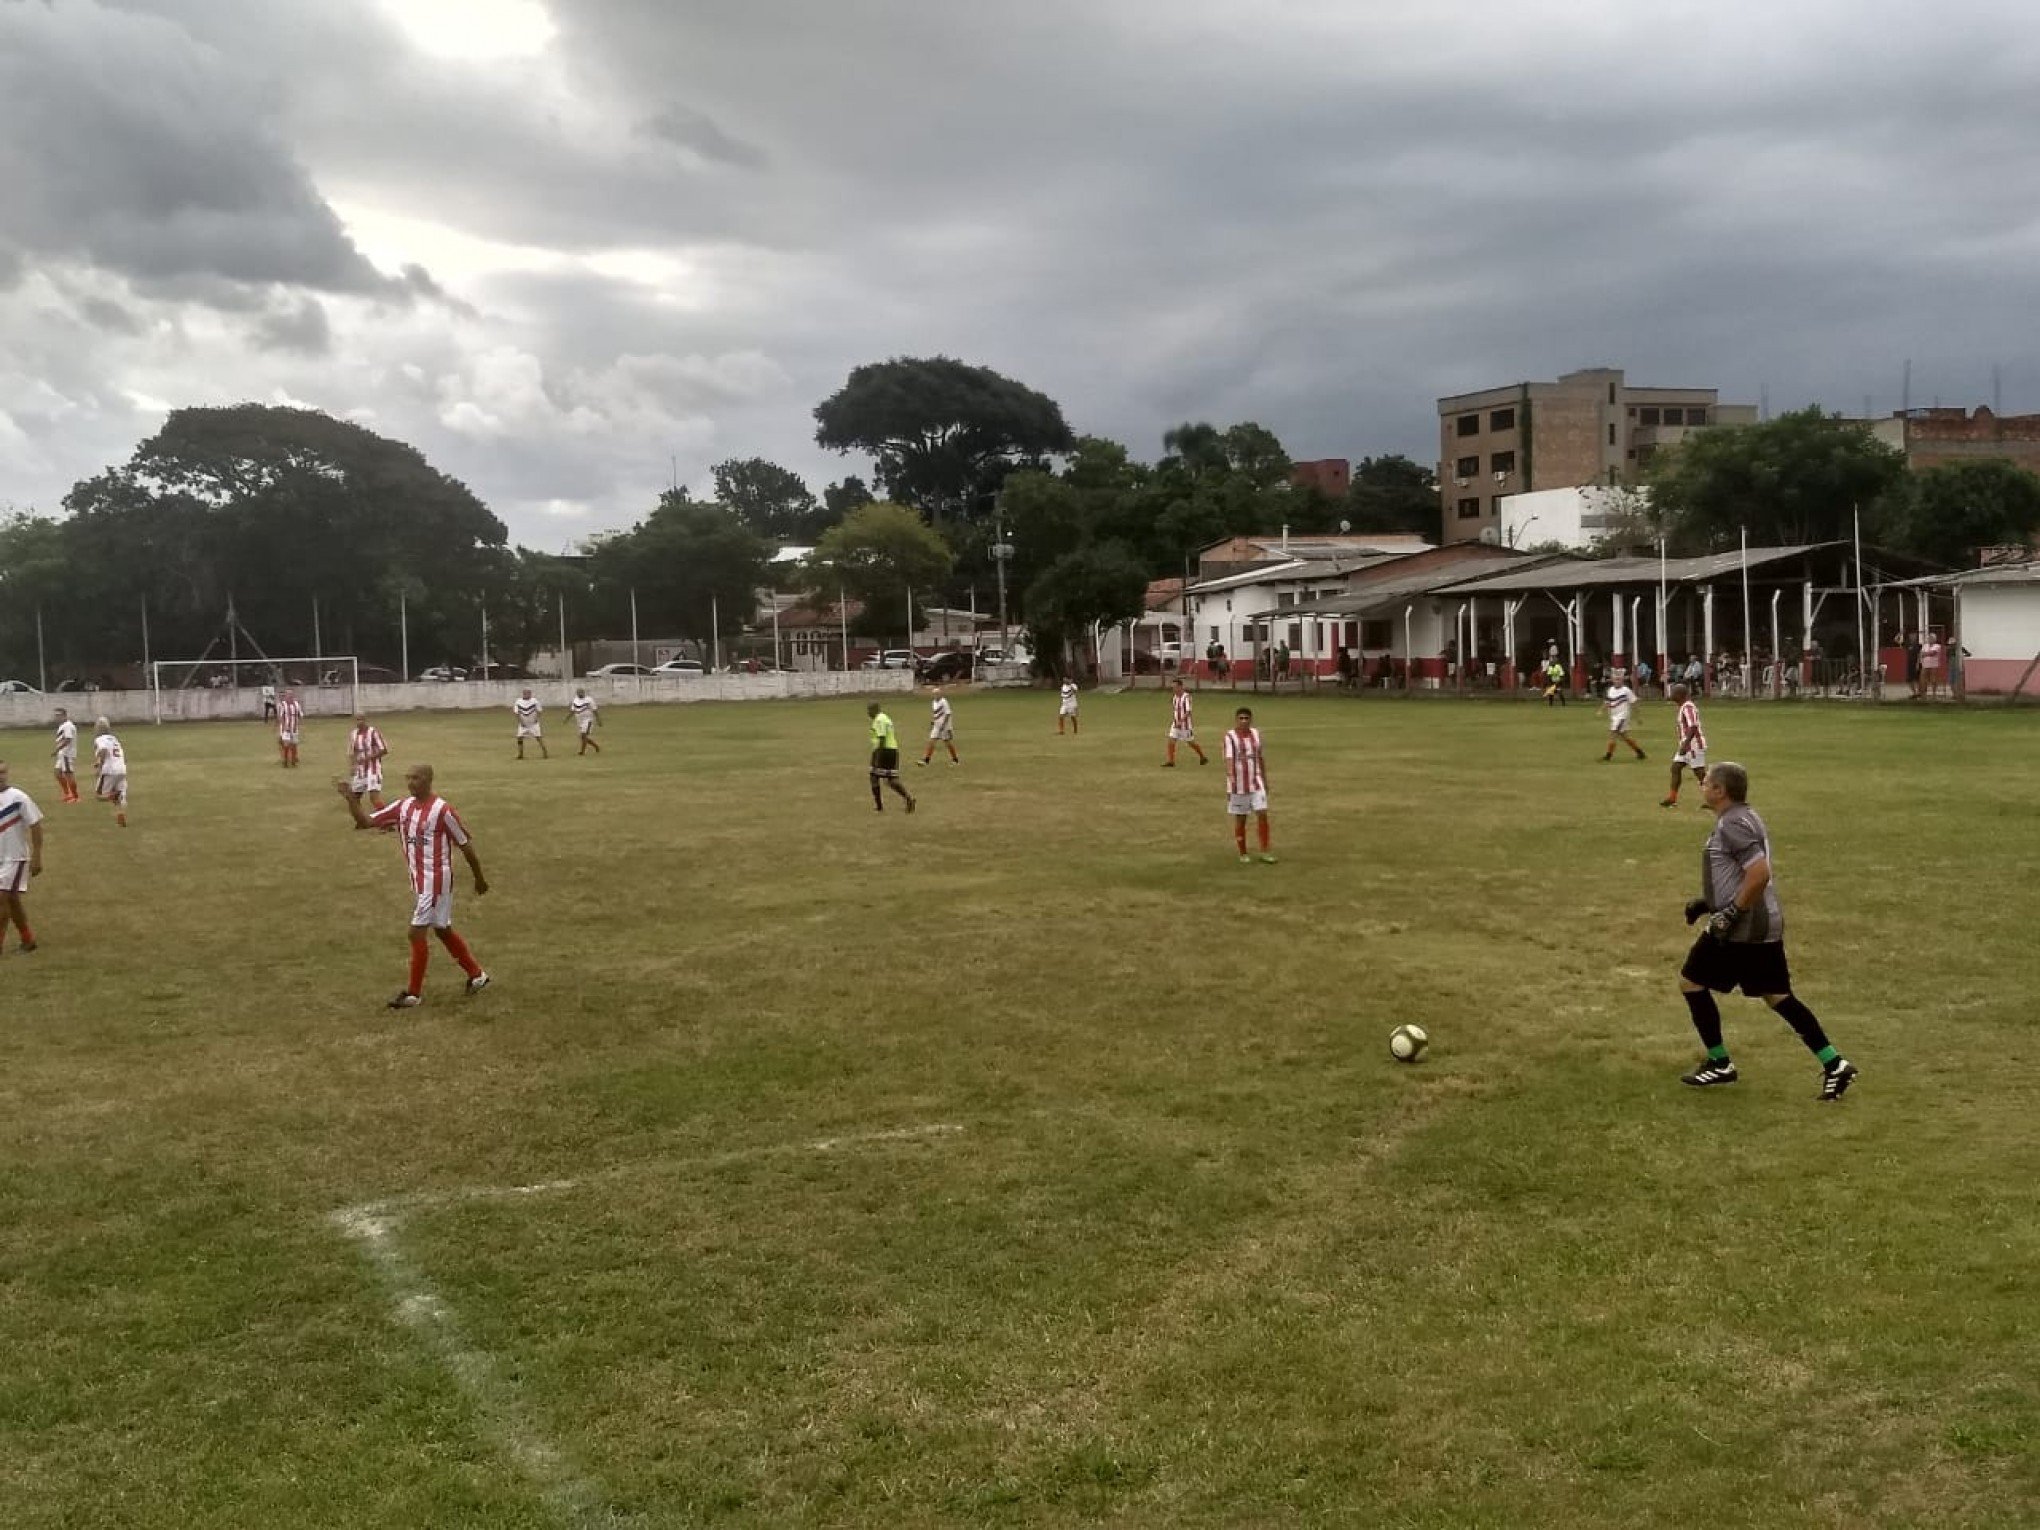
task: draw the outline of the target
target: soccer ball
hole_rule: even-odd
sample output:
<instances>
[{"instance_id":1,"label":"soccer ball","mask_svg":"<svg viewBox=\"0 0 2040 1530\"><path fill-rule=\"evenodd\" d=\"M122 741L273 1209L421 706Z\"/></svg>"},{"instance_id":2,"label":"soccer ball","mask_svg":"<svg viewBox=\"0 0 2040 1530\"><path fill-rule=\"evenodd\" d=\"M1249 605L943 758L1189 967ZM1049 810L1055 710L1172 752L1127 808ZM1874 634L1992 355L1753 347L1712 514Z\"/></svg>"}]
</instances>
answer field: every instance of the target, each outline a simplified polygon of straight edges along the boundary
<instances>
[{"instance_id":1,"label":"soccer ball","mask_svg":"<svg viewBox=\"0 0 2040 1530\"><path fill-rule=\"evenodd\" d=\"M1423 1028L1414 1024L1404 1024L1396 1027L1391 1033L1389 1040L1389 1049L1392 1057L1401 1062L1414 1063L1422 1058L1428 1047L1428 1036Z\"/></svg>"}]
</instances>

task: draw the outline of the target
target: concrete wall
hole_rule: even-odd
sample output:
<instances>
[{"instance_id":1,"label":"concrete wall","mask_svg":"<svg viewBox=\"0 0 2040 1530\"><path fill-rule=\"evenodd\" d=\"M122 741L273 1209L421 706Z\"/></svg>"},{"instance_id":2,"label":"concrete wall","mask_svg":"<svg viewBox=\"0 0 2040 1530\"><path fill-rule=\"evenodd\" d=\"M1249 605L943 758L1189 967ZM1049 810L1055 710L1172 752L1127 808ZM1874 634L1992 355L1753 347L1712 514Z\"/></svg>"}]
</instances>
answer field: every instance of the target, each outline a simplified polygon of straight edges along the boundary
<instances>
[{"instance_id":1,"label":"concrete wall","mask_svg":"<svg viewBox=\"0 0 2040 1530\"><path fill-rule=\"evenodd\" d=\"M534 695L556 714L556 726L565 726L564 707L578 683L603 707L712 701L794 699L912 691L915 682L907 670L676 677L530 681ZM297 692L308 716L348 716L358 707L373 716L416 710L508 710L527 682L474 682L362 685L358 699L349 687L302 687ZM0 694L0 728L42 728L57 706L65 706L88 737L92 718L103 715L117 725L133 726L157 721L156 698L145 690L38 695ZM260 719L263 708L255 688L214 690L194 689L161 693L161 721Z\"/></svg>"},{"instance_id":2,"label":"concrete wall","mask_svg":"<svg viewBox=\"0 0 2040 1530\"><path fill-rule=\"evenodd\" d=\"M1963 661L1963 687L1968 694L2010 694L2040 650L2040 582L2023 584L1976 585L1959 589L1961 643L1971 656ZM2021 694L2040 694L2040 667Z\"/></svg>"}]
</instances>

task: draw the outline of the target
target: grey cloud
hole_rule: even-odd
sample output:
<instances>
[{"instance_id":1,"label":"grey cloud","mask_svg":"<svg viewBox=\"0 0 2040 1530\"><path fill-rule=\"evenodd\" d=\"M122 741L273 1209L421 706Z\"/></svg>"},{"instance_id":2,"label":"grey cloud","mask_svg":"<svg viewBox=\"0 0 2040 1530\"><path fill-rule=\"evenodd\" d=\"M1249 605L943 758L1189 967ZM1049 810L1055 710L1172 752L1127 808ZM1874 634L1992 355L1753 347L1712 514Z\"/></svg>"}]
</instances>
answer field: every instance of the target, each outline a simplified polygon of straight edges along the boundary
<instances>
[{"instance_id":1,"label":"grey cloud","mask_svg":"<svg viewBox=\"0 0 2040 1530\"><path fill-rule=\"evenodd\" d=\"M749 170L764 169L769 160L762 149L732 137L707 115L689 108L675 105L666 109L646 122L647 131L713 162Z\"/></svg>"},{"instance_id":2,"label":"grey cloud","mask_svg":"<svg viewBox=\"0 0 2040 1530\"><path fill-rule=\"evenodd\" d=\"M271 308L258 322L254 331L256 343L266 350L293 352L309 356L323 356L330 351L332 340L331 330L325 308L314 298L302 296L281 306Z\"/></svg>"}]
</instances>

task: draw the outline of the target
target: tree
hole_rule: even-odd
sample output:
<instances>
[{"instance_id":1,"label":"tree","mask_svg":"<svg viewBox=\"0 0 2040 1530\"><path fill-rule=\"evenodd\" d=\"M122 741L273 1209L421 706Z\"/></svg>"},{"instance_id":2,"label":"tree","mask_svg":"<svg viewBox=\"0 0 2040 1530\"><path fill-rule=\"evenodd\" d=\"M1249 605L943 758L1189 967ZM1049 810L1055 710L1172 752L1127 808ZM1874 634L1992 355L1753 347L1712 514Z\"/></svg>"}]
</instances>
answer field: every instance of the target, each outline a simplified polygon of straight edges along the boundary
<instances>
[{"instance_id":1,"label":"tree","mask_svg":"<svg viewBox=\"0 0 2040 1530\"><path fill-rule=\"evenodd\" d=\"M1027 587L1024 604L1027 623L1037 655L1066 657L1070 647L1088 637L1097 625L1135 620L1143 613L1148 582L1147 569L1132 551L1116 541L1089 545L1060 556Z\"/></svg>"},{"instance_id":2,"label":"tree","mask_svg":"<svg viewBox=\"0 0 2040 1530\"><path fill-rule=\"evenodd\" d=\"M1363 458L1353 471L1341 515L1355 531L1416 534L1434 542L1442 540L1441 511L1437 480L1432 470L1398 453L1384 456Z\"/></svg>"},{"instance_id":3,"label":"tree","mask_svg":"<svg viewBox=\"0 0 2040 1530\"><path fill-rule=\"evenodd\" d=\"M1904 472L1904 454L1876 440L1864 426L1810 407L1759 425L1717 428L1697 433L1653 461L1648 477L1653 504L1676 551L1689 553L1723 549L1736 543L1745 528L1753 544L1792 545L1844 539L1851 535L1853 512L1860 506L1871 531L1875 508Z\"/></svg>"},{"instance_id":4,"label":"tree","mask_svg":"<svg viewBox=\"0 0 2040 1530\"><path fill-rule=\"evenodd\" d=\"M2040 528L2040 478L2006 459L1982 459L1933 466L1910 475L1893 490L1880 521L1881 539L1928 560L1951 566L1973 565L1980 549L2004 545L2030 549Z\"/></svg>"},{"instance_id":5,"label":"tree","mask_svg":"<svg viewBox=\"0 0 2040 1530\"><path fill-rule=\"evenodd\" d=\"M731 509L758 535L783 543L808 544L839 516L828 516L796 473L760 458L732 459L712 467L717 500Z\"/></svg>"},{"instance_id":6,"label":"tree","mask_svg":"<svg viewBox=\"0 0 2040 1530\"><path fill-rule=\"evenodd\" d=\"M955 560L949 544L907 507L882 501L861 507L824 534L805 564L808 587L819 597L834 598L839 590L859 600L865 608L858 627L868 635L904 632L908 626L906 605L910 590L923 602L939 591Z\"/></svg>"},{"instance_id":7,"label":"tree","mask_svg":"<svg viewBox=\"0 0 2040 1530\"><path fill-rule=\"evenodd\" d=\"M679 491L668 491L642 523L597 545L591 557L599 607L611 624L626 620L633 592L640 623L698 642L705 650L717 626L733 635L752 618L771 552L769 545L724 505L694 501Z\"/></svg>"},{"instance_id":8,"label":"tree","mask_svg":"<svg viewBox=\"0 0 2040 1530\"><path fill-rule=\"evenodd\" d=\"M968 518L983 515L1006 474L1018 466L1040 466L1049 454L1068 450L1073 438L1059 406L1046 396L996 372L945 357L895 359L854 368L843 388L815 408L817 444L839 451L861 450L873 457L878 484L889 497L913 505L938 522L947 514Z\"/></svg>"}]
</instances>

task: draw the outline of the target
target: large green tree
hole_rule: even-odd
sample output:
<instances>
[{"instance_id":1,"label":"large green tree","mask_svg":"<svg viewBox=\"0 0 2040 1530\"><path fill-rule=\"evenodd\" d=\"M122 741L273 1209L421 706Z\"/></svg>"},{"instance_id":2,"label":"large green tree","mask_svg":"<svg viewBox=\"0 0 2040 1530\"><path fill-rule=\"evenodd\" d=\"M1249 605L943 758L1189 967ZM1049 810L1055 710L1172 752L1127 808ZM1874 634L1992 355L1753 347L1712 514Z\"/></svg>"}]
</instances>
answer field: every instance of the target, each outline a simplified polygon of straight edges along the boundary
<instances>
[{"instance_id":1,"label":"large green tree","mask_svg":"<svg viewBox=\"0 0 2040 1530\"><path fill-rule=\"evenodd\" d=\"M1137 619L1144 609L1148 577L1146 567L1132 551L1116 541L1089 544L1056 558L1027 588L1025 598L1026 623L1037 655L1063 673L1071 651L1087 642L1097 627Z\"/></svg>"},{"instance_id":2,"label":"large green tree","mask_svg":"<svg viewBox=\"0 0 2040 1530\"><path fill-rule=\"evenodd\" d=\"M712 467L717 500L732 510L744 523L761 536L780 543L808 544L839 517L824 509L797 474L763 458L731 459Z\"/></svg>"},{"instance_id":3,"label":"large green tree","mask_svg":"<svg viewBox=\"0 0 2040 1530\"><path fill-rule=\"evenodd\" d=\"M1731 547L1745 528L1752 543L1771 545L1805 544L1850 537L1855 510L1862 509L1866 535L1874 531L1875 511L1906 469L1903 453L1876 440L1866 426L1809 407L1758 425L1718 428L1696 433L1653 461L1647 477L1653 506L1675 551L1694 553Z\"/></svg>"},{"instance_id":4,"label":"large green tree","mask_svg":"<svg viewBox=\"0 0 2040 1530\"><path fill-rule=\"evenodd\" d=\"M864 605L858 628L867 635L904 634L907 630L907 603L911 594L916 603L927 604L943 590L955 558L951 546L910 508L881 500L861 507L825 533L805 563L806 583L819 599L833 599L840 590Z\"/></svg>"},{"instance_id":5,"label":"large green tree","mask_svg":"<svg viewBox=\"0 0 2040 1530\"><path fill-rule=\"evenodd\" d=\"M878 485L891 499L913 505L934 521L988 514L991 498L1007 474L1017 467L1035 465L1071 446L1073 438L1059 406L1052 399L990 369L941 356L930 358L899 358L854 368L844 386L815 408L817 443L834 451L863 451L873 458Z\"/></svg>"},{"instance_id":6,"label":"large green tree","mask_svg":"<svg viewBox=\"0 0 2040 1530\"><path fill-rule=\"evenodd\" d=\"M1436 478L1433 470L1399 454L1363 458L1353 470L1340 517L1355 531L1416 534L1435 542L1442 539L1441 506Z\"/></svg>"},{"instance_id":7,"label":"large green tree","mask_svg":"<svg viewBox=\"0 0 2040 1530\"><path fill-rule=\"evenodd\" d=\"M771 553L771 546L725 505L691 500L684 490L668 491L643 522L598 544L589 557L599 612L613 631L626 627L634 593L640 630L679 636L706 646L716 631L730 638L751 621Z\"/></svg>"},{"instance_id":8,"label":"large green tree","mask_svg":"<svg viewBox=\"0 0 2040 1530\"><path fill-rule=\"evenodd\" d=\"M1980 550L1999 546L2030 550L2040 526L2040 477L2006 459L1984 459L1939 465L1914 472L1893 489L1881 520L1880 539L1930 560L1954 566L1973 564Z\"/></svg>"}]
</instances>

